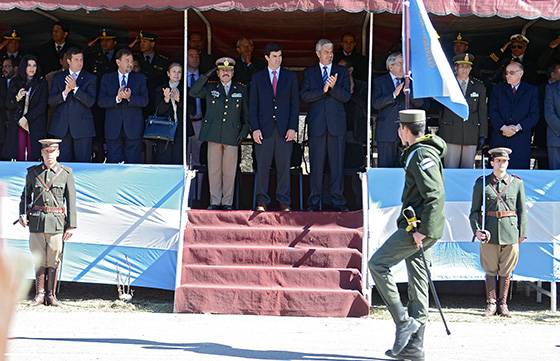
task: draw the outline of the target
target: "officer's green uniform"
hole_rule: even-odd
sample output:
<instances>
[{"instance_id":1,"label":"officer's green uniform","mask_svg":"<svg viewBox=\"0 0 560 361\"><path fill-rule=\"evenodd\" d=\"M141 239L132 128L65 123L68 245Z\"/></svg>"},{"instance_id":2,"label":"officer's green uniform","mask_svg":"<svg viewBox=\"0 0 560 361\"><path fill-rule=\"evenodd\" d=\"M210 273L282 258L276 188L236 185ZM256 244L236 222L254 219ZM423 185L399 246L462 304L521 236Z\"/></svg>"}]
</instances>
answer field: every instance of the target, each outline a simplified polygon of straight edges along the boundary
<instances>
[{"instance_id":1,"label":"officer's green uniform","mask_svg":"<svg viewBox=\"0 0 560 361\"><path fill-rule=\"evenodd\" d=\"M249 120L248 95L246 87L239 83L229 81L229 91L225 91L227 85L221 82L208 82L208 75L201 75L198 80L191 88L189 95L195 98L204 98L206 102L206 112L203 118L199 138L203 142L208 142L208 174L210 193L210 209L218 209L221 205L227 210L231 209L233 201L233 192L238 161L238 145L249 134ZM222 70L232 70L235 63L233 59L225 57L217 60L215 65Z\"/></svg>"},{"instance_id":2,"label":"officer's green uniform","mask_svg":"<svg viewBox=\"0 0 560 361\"><path fill-rule=\"evenodd\" d=\"M369 261L369 267L378 292L387 306L397 326L397 334L393 354L408 352L408 346L403 350L408 338L400 346L400 350L397 346L402 328L407 328L413 323L417 325L411 333L419 332L409 339L411 343L418 342L413 355L421 355L423 360L423 338L424 326L428 317L428 277L420 253L415 244L411 233L406 232L407 223L402 213L397 222L398 228L373 255ZM401 159L404 165L405 175L405 183L402 195L402 209L412 206L420 223L417 231L426 236L423 243L427 258L430 255L429 249L443 235L444 221L444 190L442 157L446 154L446 143L437 136L426 135L418 138L416 142L405 149ZM408 290L409 297L408 312L402 305L396 284L391 273L390 268L405 259L409 279ZM400 120L404 123L416 123L418 114L422 115L421 119L425 122L425 115L423 110L406 110L400 112Z\"/></svg>"},{"instance_id":3,"label":"officer's green uniform","mask_svg":"<svg viewBox=\"0 0 560 361\"><path fill-rule=\"evenodd\" d=\"M36 284L37 294L40 299L44 298L45 276L48 276L47 295L50 303L56 303L55 293L57 273L57 269L60 263L63 246L63 233L68 229L76 228L77 224L76 205L76 195L74 179L71 169L57 162L54 167L49 169L43 164L32 166L27 169L26 182L21 197L19 209L21 215L26 215L30 232L30 249L32 253L42 255L41 264L36 265ZM44 148L58 148L59 140L44 139L40 141Z\"/></svg>"},{"instance_id":4,"label":"officer's green uniform","mask_svg":"<svg viewBox=\"0 0 560 361\"><path fill-rule=\"evenodd\" d=\"M148 89L150 97L148 104L144 110L145 114L152 114L155 110L153 102L155 95L154 93L157 87L161 85L167 81L167 71L170 63L168 58L154 51L152 54L146 55L139 52L134 55L138 59L141 72L146 76ZM158 38L157 34L149 32L140 31L139 36L139 40L147 40L154 43ZM147 55L149 58L149 62L146 58Z\"/></svg>"},{"instance_id":5,"label":"officer's green uniform","mask_svg":"<svg viewBox=\"0 0 560 361\"><path fill-rule=\"evenodd\" d=\"M486 206L485 229L490 235L490 241L481 243L480 256L482 266L486 273L487 309L488 316L496 312L496 275L499 279L500 289L499 303L501 314L507 316L507 295L511 274L517 264L519 256L519 241L525 239L527 234L527 212L525 202L525 193L523 181L517 176L507 174L499 180L493 173L485 177L485 188ZM476 180L473 190L470 218L471 227L474 233L478 230L482 230L482 207L483 181L482 176ZM492 159L500 158L509 159L510 149L506 148L496 148L489 151Z\"/></svg>"}]
</instances>

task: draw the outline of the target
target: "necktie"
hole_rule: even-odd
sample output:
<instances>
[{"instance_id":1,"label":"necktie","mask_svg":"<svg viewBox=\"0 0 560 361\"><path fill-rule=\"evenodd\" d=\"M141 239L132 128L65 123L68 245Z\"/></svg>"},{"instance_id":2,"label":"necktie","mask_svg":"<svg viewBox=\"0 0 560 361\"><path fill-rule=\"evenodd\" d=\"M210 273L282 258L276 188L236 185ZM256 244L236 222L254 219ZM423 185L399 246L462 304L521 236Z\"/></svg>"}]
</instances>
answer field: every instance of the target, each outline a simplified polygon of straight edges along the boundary
<instances>
[{"instance_id":1,"label":"necktie","mask_svg":"<svg viewBox=\"0 0 560 361\"><path fill-rule=\"evenodd\" d=\"M126 81L126 77L124 74L122 77L121 83L121 87L125 88L127 84Z\"/></svg>"},{"instance_id":2,"label":"necktie","mask_svg":"<svg viewBox=\"0 0 560 361\"><path fill-rule=\"evenodd\" d=\"M272 83L273 92L274 96L276 96L277 90L277 71L275 70L273 71L272 72L273 76Z\"/></svg>"},{"instance_id":3,"label":"necktie","mask_svg":"<svg viewBox=\"0 0 560 361\"><path fill-rule=\"evenodd\" d=\"M189 83L189 87L192 87L195 81L195 75L196 74L192 73L190 75Z\"/></svg>"},{"instance_id":4,"label":"necktie","mask_svg":"<svg viewBox=\"0 0 560 361\"><path fill-rule=\"evenodd\" d=\"M461 88L464 95L466 94L467 84L466 80L461 80Z\"/></svg>"},{"instance_id":5,"label":"necktie","mask_svg":"<svg viewBox=\"0 0 560 361\"><path fill-rule=\"evenodd\" d=\"M515 86L513 86L512 89L512 94L515 95L517 90Z\"/></svg>"},{"instance_id":6,"label":"necktie","mask_svg":"<svg viewBox=\"0 0 560 361\"><path fill-rule=\"evenodd\" d=\"M76 80L78 76L77 73L71 73L72 78L75 80Z\"/></svg>"},{"instance_id":7,"label":"necktie","mask_svg":"<svg viewBox=\"0 0 560 361\"><path fill-rule=\"evenodd\" d=\"M108 60L111 61L111 53L109 52L105 52L105 55Z\"/></svg>"},{"instance_id":8,"label":"necktie","mask_svg":"<svg viewBox=\"0 0 560 361\"><path fill-rule=\"evenodd\" d=\"M229 90L230 86L229 85L225 85L224 88L226 96L229 94Z\"/></svg>"},{"instance_id":9,"label":"necktie","mask_svg":"<svg viewBox=\"0 0 560 361\"><path fill-rule=\"evenodd\" d=\"M61 50L62 46L57 44L56 46L56 50L58 54Z\"/></svg>"},{"instance_id":10,"label":"necktie","mask_svg":"<svg viewBox=\"0 0 560 361\"><path fill-rule=\"evenodd\" d=\"M323 66L323 70L322 77L323 84L325 84L328 78L327 68L328 70L327 66Z\"/></svg>"},{"instance_id":11,"label":"necktie","mask_svg":"<svg viewBox=\"0 0 560 361\"><path fill-rule=\"evenodd\" d=\"M148 55L145 56L145 61L149 63L151 63L151 57Z\"/></svg>"}]
</instances>

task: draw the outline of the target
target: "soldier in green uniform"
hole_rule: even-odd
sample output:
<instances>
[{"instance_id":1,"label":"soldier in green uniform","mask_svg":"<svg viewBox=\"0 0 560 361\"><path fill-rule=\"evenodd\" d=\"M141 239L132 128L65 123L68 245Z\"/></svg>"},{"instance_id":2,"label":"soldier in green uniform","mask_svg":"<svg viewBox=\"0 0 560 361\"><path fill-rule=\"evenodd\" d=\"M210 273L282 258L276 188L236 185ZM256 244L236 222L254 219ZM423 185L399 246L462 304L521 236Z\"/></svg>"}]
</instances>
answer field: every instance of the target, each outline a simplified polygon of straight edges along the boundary
<instances>
[{"instance_id":1,"label":"soldier in green uniform","mask_svg":"<svg viewBox=\"0 0 560 361\"><path fill-rule=\"evenodd\" d=\"M493 169L492 174L479 177L474 185L470 215L471 226L476 238L481 241L480 254L481 264L486 274L486 291L487 305L483 315L490 316L498 313L505 317L511 317L507 304L507 299L511 275L518 262L519 254L519 243L526 239L527 231L527 212L525 204L525 193L523 181L517 176L508 174L509 155L512 151L508 148L496 148L489 150L490 163ZM497 307L496 286L496 276L498 276L499 286L499 298ZM482 203L483 194L486 199L485 204L486 209L482 209ZM484 226L482 222L482 212L486 212ZM483 190L483 177L485 177L485 187Z\"/></svg>"},{"instance_id":2,"label":"soldier in green uniform","mask_svg":"<svg viewBox=\"0 0 560 361\"><path fill-rule=\"evenodd\" d=\"M234 182L237 169L238 147L240 143L249 134L249 118L247 89L243 84L231 82L234 72L235 61L231 58L225 57L216 60L218 82L208 82L208 78L214 70L200 76L189 92L190 97L206 98L206 108L200 133L199 140L208 142L208 172L210 192L210 209L215 210L219 209L232 210Z\"/></svg>"},{"instance_id":3,"label":"soldier in green uniform","mask_svg":"<svg viewBox=\"0 0 560 361\"><path fill-rule=\"evenodd\" d=\"M60 139L44 139L39 141L42 145L41 153L43 160L42 164L28 167L25 186L21 196L19 223L24 227L28 226L30 231L29 243L31 252L41 256L41 263L36 266L36 293L33 304L59 306L56 295L57 270L60 264L63 247L63 242L70 238L77 225L76 206L76 196L74 178L71 169L57 162Z\"/></svg>"},{"instance_id":4,"label":"soldier in green uniform","mask_svg":"<svg viewBox=\"0 0 560 361\"><path fill-rule=\"evenodd\" d=\"M428 316L428 277L418 245L423 244L428 261L431 253L429 250L443 234L444 220L444 190L442 157L444 157L447 148L445 142L437 136L425 135L426 119L424 110L409 110L399 111L399 123L398 134L405 148L401 159L405 172L405 183L402 195L402 209L412 206L420 223L417 231L413 233L407 232L407 221L401 214L397 221L397 229L373 255L368 264L378 292L386 305L396 325L396 335L393 348L385 354L391 357L410 360L424 360L424 349L423 345L425 328ZM402 305L396 284L389 269L405 259L408 276L408 293L409 297L408 310Z\"/></svg>"}]
</instances>

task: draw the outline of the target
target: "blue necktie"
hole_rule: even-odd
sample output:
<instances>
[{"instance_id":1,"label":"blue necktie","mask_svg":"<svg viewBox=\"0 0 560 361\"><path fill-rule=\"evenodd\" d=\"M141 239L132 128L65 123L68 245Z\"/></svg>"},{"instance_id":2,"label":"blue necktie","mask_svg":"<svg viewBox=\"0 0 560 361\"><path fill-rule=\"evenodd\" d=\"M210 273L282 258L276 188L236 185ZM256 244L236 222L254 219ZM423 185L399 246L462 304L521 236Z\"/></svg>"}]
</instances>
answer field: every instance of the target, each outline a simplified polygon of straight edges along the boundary
<instances>
[{"instance_id":1,"label":"blue necktie","mask_svg":"<svg viewBox=\"0 0 560 361\"><path fill-rule=\"evenodd\" d=\"M124 74L122 77L121 83L121 87L124 87L122 88L126 87L127 83L126 85L126 77Z\"/></svg>"},{"instance_id":2,"label":"blue necktie","mask_svg":"<svg viewBox=\"0 0 560 361\"><path fill-rule=\"evenodd\" d=\"M328 78L327 68L328 70L327 66L323 66L323 71L322 78L323 84L325 84Z\"/></svg>"}]
</instances>

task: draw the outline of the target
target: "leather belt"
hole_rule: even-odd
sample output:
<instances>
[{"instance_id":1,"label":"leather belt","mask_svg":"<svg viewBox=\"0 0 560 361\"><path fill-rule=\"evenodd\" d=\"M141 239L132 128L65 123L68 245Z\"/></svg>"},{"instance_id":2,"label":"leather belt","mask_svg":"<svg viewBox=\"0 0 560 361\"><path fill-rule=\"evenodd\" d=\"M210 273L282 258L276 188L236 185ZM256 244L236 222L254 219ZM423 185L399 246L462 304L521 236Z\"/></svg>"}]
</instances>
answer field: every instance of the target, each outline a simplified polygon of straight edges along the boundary
<instances>
[{"instance_id":1,"label":"leather belt","mask_svg":"<svg viewBox=\"0 0 560 361\"><path fill-rule=\"evenodd\" d=\"M32 209L32 211L40 211L46 213L59 213L64 214L65 212L65 208L63 207L58 207L38 206L33 206Z\"/></svg>"},{"instance_id":2,"label":"leather belt","mask_svg":"<svg viewBox=\"0 0 560 361\"><path fill-rule=\"evenodd\" d=\"M502 210L504 211L488 211L486 212L487 216L493 217L500 218L508 217L517 216L516 211L506 210Z\"/></svg>"}]
</instances>

